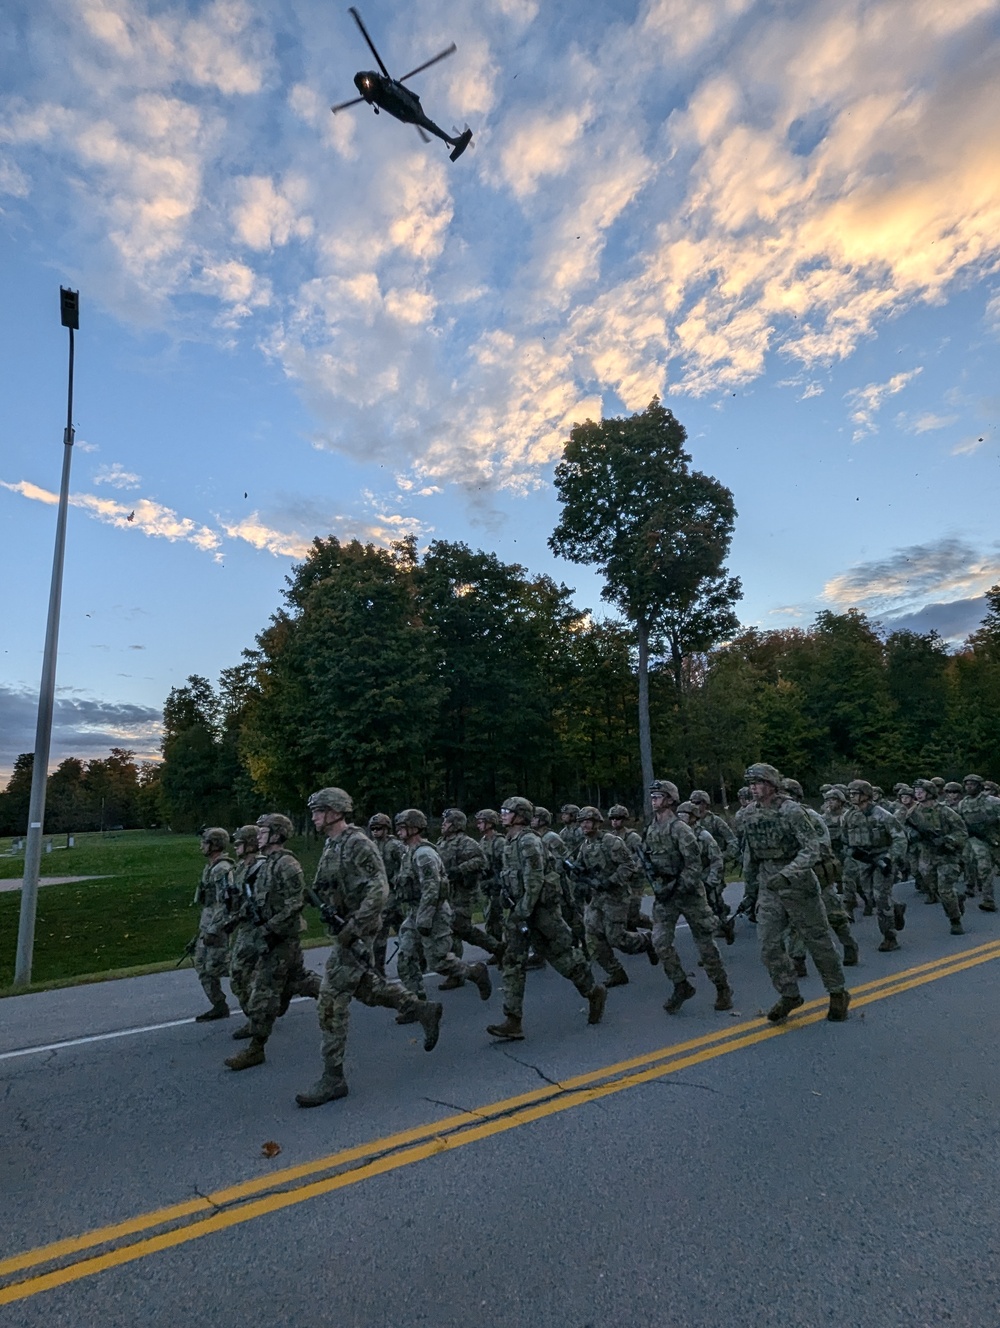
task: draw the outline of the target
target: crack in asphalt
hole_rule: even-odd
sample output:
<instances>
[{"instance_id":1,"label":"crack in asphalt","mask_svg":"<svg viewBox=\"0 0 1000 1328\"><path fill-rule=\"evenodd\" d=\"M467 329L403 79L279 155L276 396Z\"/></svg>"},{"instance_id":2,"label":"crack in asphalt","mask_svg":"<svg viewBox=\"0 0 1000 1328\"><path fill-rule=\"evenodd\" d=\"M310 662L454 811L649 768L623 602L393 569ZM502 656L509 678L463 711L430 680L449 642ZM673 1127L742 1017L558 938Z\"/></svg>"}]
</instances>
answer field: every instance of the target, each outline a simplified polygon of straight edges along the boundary
<instances>
[{"instance_id":1,"label":"crack in asphalt","mask_svg":"<svg viewBox=\"0 0 1000 1328\"><path fill-rule=\"evenodd\" d=\"M483 1120L490 1120L492 1117L474 1109L459 1105L446 1101L425 1096L421 1099L433 1105L439 1105L454 1111L473 1116Z\"/></svg>"},{"instance_id":2,"label":"crack in asphalt","mask_svg":"<svg viewBox=\"0 0 1000 1328\"><path fill-rule=\"evenodd\" d=\"M533 1069L544 1082L558 1089L562 1092L568 1091L560 1081L551 1078L539 1067L532 1063L524 1061L513 1055L507 1049L502 1049L502 1054L509 1059L525 1068Z\"/></svg>"},{"instance_id":3,"label":"crack in asphalt","mask_svg":"<svg viewBox=\"0 0 1000 1328\"><path fill-rule=\"evenodd\" d=\"M672 1077L668 1080L659 1078L650 1080L648 1084L668 1088L674 1086L694 1088L713 1093L725 1096L721 1089L712 1086L679 1079Z\"/></svg>"}]
</instances>

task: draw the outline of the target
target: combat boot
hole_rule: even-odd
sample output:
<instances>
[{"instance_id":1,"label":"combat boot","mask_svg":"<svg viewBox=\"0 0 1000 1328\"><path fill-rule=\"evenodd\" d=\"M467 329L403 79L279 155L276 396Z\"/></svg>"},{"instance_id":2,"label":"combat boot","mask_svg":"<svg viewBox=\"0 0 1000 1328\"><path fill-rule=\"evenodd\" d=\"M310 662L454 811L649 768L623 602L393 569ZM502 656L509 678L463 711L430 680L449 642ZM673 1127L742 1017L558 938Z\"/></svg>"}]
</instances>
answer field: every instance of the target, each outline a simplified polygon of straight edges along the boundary
<instances>
[{"instance_id":1,"label":"combat boot","mask_svg":"<svg viewBox=\"0 0 1000 1328\"><path fill-rule=\"evenodd\" d=\"M848 1008L851 999L850 992L845 989L838 992L830 993L829 1007L826 1019L833 1022L841 1022L846 1020L848 1016Z\"/></svg>"},{"instance_id":2,"label":"combat boot","mask_svg":"<svg viewBox=\"0 0 1000 1328\"><path fill-rule=\"evenodd\" d=\"M714 1009L720 1012L732 1010L733 1006L733 993L728 984L717 985L717 998L714 1005Z\"/></svg>"},{"instance_id":3,"label":"combat boot","mask_svg":"<svg viewBox=\"0 0 1000 1328\"><path fill-rule=\"evenodd\" d=\"M526 961L525 968L529 970L538 970L544 968L546 962L544 957L532 951Z\"/></svg>"},{"instance_id":4,"label":"combat boot","mask_svg":"<svg viewBox=\"0 0 1000 1328\"><path fill-rule=\"evenodd\" d=\"M418 1018L424 1030L424 1050L429 1052L436 1046L443 1012L443 1007L441 1003L433 1002L424 1002L418 1009Z\"/></svg>"},{"instance_id":5,"label":"combat boot","mask_svg":"<svg viewBox=\"0 0 1000 1328\"><path fill-rule=\"evenodd\" d=\"M852 938L848 938L842 942L844 947L843 962L843 966L856 966L859 961L859 950L856 941Z\"/></svg>"},{"instance_id":6,"label":"combat boot","mask_svg":"<svg viewBox=\"0 0 1000 1328\"><path fill-rule=\"evenodd\" d=\"M243 1051L225 1059L225 1064L234 1071L239 1071L265 1063L264 1041L256 1037L252 1037L249 1046Z\"/></svg>"},{"instance_id":7,"label":"combat boot","mask_svg":"<svg viewBox=\"0 0 1000 1328\"><path fill-rule=\"evenodd\" d=\"M604 986L608 989L629 984L629 977L627 973L623 968L609 975L605 980Z\"/></svg>"},{"instance_id":8,"label":"combat boot","mask_svg":"<svg viewBox=\"0 0 1000 1328\"><path fill-rule=\"evenodd\" d=\"M305 1093L296 1094L296 1103L303 1108L315 1107L347 1096L349 1091L341 1065L328 1066L319 1080Z\"/></svg>"},{"instance_id":9,"label":"combat boot","mask_svg":"<svg viewBox=\"0 0 1000 1328\"><path fill-rule=\"evenodd\" d=\"M965 910L965 895L956 896L960 915L964 916Z\"/></svg>"},{"instance_id":10,"label":"combat boot","mask_svg":"<svg viewBox=\"0 0 1000 1328\"><path fill-rule=\"evenodd\" d=\"M246 1040L252 1038L252 1028L250 1022L246 1022L232 1033L233 1040Z\"/></svg>"},{"instance_id":11,"label":"combat boot","mask_svg":"<svg viewBox=\"0 0 1000 1328\"><path fill-rule=\"evenodd\" d=\"M893 902L893 908L895 928L897 932L902 931L905 927L906 904Z\"/></svg>"},{"instance_id":12,"label":"combat boot","mask_svg":"<svg viewBox=\"0 0 1000 1328\"><path fill-rule=\"evenodd\" d=\"M882 941L877 948L879 952L890 952L899 950L900 946L894 933L890 931L885 934Z\"/></svg>"},{"instance_id":13,"label":"combat boot","mask_svg":"<svg viewBox=\"0 0 1000 1328\"><path fill-rule=\"evenodd\" d=\"M804 998L799 994L793 995L782 995L767 1013L767 1019L773 1023L783 1022L791 1012L804 1004Z\"/></svg>"},{"instance_id":14,"label":"combat boot","mask_svg":"<svg viewBox=\"0 0 1000 1328\"><path fill-rule=\"evenodd\" d=\"M720 922L720 933L725 940L728 946L735 943L735 917L730 917Z\"/></svg>"},{"instance_id":15,"label":"combat boot","mask_svg":"<svg viewBox=\"0 0 1000 1328\"><path fill-rule=\"evenodd\" d=\"M796 976L800 978L806 977L808 973L806 960L804 956L797 956L793 961Z\"/></svg>"},{"instance_id":16,"label":"combat boot","mask_svg":"<svg viewBox=\"0 0 1000 1328\"><path fill-rule=\"evenodd\" d=\"M487 1032L494 1037L506 1040L524 1040L521 1018L507 1014L503 1023L487 1026Z\"/></svg>"},{"instance_id":17,"label":"combat boot","mask_svg":"<svg viewBox=\"0 0 1000 1328\"><path fill-rule=\"evenodd\" d=\"M978 906L981 911L990 912L997 912L997 903L992 899L984 899Z\"/></svg>"},{"instance_id":18,"label":"combat boot","mask_svg":"<svg viewBox=\"0 0 1000 1328\"><path fill-rule=\"evenodd\" d=\"M951 918L950 925L950 935L963 935L965 934L963 925L960 917Z\"/></svg>"},{"instance_id":19,"label":"combat boot","mask_svg":"<svg viewBox=\"0 0 1000 1328\"><path fill-rule=\"evenodd\" d=\"M651 932L644 932L640 933L644 938L645 942L645 951L651 965L655 967L659 965L659 957L655 948Z\"/></svg>"},{"instance_id":20,"label":"combat boot","mask_svg":"<svg viewBox=\"0 0 1000 1328\"><path fill-rule=\"evenodd\" d=\"M420 1021L419 1008L415 1007L408 1011L398 1013L395 1018L396 1025L404 1025L416 1023Z\"/></svg>"},{"instance_id":21,"label":"combat boot","mask_svg":"<svg viewBox=\"0 0 1000 1328\"><path fill-rule=\"evenodd\" d=\"M438 987L438 991L447 991L459 989L465 985L465 978L454 974L445 979Z\"/></svg>"},{"instance_id":22,"label":"combat boot","mask_svg":"<svg viewBox=\"0 0 1000 1328\"><path fill-rule=\"evenodd\" d=\"M321 987L321 979L319 975L312 971L307 971L306 978L299 985L297 994L315 999L318 999Z\"/></svg>"},{"instance_id":23,"label":"combat boot","mask_svg":"<svg viewBox=\"0 0 1000 1328\"><path fill-rule=\"evenodd\" d=\"M679 1012L684 1002L696 995L696 988L685 979L678 983L675 983L673 992L665 1003L663 1007L666 1012L672 1014Z\"/></svg>"},{"instance_id":24,"label":"combat boot","mask_svg":"<svg viewBox=\"0 0 1000 1328\"><path fill-rule=\"evenodd\" d=\"M202 1013L195 1017L194 1021L201 1023L214 1021L230 1017L230 1010L227 1003L223 1001L212 1006L209 1010Z\"/></svg>"},{"instance_id":25,"label":"combat boot","mask_svg":"<svg viewBox=\"0 0 1000 1328\"><path fill-rule=\"evenodd\" d=\"M492 993L492 982L485 963L480 962L471 966L469 972L469 978L477 987L481 1000L488 1001Z\"/></svg>"},{"instance_id":26,"label":"combat boot","mask_svg":"<svg viewBox=\"0 0 1000 1328\"><path fill-rule=\"evenodd\" d=\"M603 1016L607 998L607 991L604 985L596 984L588 995L588 1025L594 1025L599 1024Z\"/></svg>"}]
</instances>

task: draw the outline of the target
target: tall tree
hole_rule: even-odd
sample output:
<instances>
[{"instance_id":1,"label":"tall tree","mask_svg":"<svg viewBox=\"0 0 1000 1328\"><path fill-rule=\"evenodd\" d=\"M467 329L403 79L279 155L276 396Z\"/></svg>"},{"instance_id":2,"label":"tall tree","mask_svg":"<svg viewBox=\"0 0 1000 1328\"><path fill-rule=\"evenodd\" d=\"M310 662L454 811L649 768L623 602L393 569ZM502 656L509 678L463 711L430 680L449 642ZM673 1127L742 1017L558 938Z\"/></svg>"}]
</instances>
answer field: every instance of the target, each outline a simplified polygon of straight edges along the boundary
<instances>
[{"instance_id":1,"label":"tall tree","mask_svg":"<svg viewBox=\"0 0 1000 1328\"><path fill-rule=\"evenodd\" d=\"M554 475L563 514L548 543L554 552L574 562L597 564L606 580L601 596L618 607L635 629L638 658L639 741L643 781L647 788L653 773L649 707L649 665L651 645L666 643L679 706L682 702L683 662L693 651L704 651L739 627L733 607L741 595L740 580L728 576L724 565L737 516L731 491L714 478L690 469L691 456L683 448L687 432L655 396L647 410L626 418L618 417L574 426Z\"/></svg>"}]
</instances>

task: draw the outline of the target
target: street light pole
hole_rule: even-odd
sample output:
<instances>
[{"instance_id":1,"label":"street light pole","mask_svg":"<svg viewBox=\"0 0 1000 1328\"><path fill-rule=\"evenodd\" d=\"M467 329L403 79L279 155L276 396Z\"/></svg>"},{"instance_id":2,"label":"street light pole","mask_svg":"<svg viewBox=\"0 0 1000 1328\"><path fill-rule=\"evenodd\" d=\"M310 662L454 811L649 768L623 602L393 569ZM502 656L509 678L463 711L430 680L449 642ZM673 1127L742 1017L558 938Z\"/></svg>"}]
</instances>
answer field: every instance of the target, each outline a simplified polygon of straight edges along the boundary
<instances>
[{"instance_id":1,"label":"street light pole","mask_svg":"<svg viewBox=\"0 0 1000 1328\"><path fill-rule=\"evenodd\" d=\"M41 858L47 775L51 738L70 475L74 438L73 411L74 333L79 327L79 292L60 287L61 321L69 332L68 398L62 473L47 624L39 698L19 926L14 982L14 986L27 986L31 980L39 872Z\"/></svg>"}]
</instances>

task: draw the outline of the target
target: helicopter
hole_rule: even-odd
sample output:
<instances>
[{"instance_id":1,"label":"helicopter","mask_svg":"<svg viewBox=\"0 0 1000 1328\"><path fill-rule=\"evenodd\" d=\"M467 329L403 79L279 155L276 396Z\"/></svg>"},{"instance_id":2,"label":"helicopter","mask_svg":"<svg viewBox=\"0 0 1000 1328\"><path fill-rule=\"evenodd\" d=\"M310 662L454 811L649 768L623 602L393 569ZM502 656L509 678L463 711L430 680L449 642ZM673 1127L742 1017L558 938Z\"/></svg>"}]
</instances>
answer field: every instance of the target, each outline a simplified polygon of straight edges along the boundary
<instances>
[{"instance_id":1,"label":"helicopter","mask_svg":"<svg viewBox=\"0 0 1000 1328\"><path fill-rule=\"evenodd\" d=\"M453 149L449 155L452 161L457 160L472 142L472 131L467 126L464 132L456 137L449 135L427 117L421 105L419 96L404 85L406 81L457 50L454 43L398 80L391 77L363 22L357 9L352 6L348 9L357 24L381 71L360 71L353 77L360 96L330 107L334 114L365 101L377 115L381 109L402 122L414 124L424 142L430 142L429 133L441 139Z\"/></svg>"}]
</instances>

